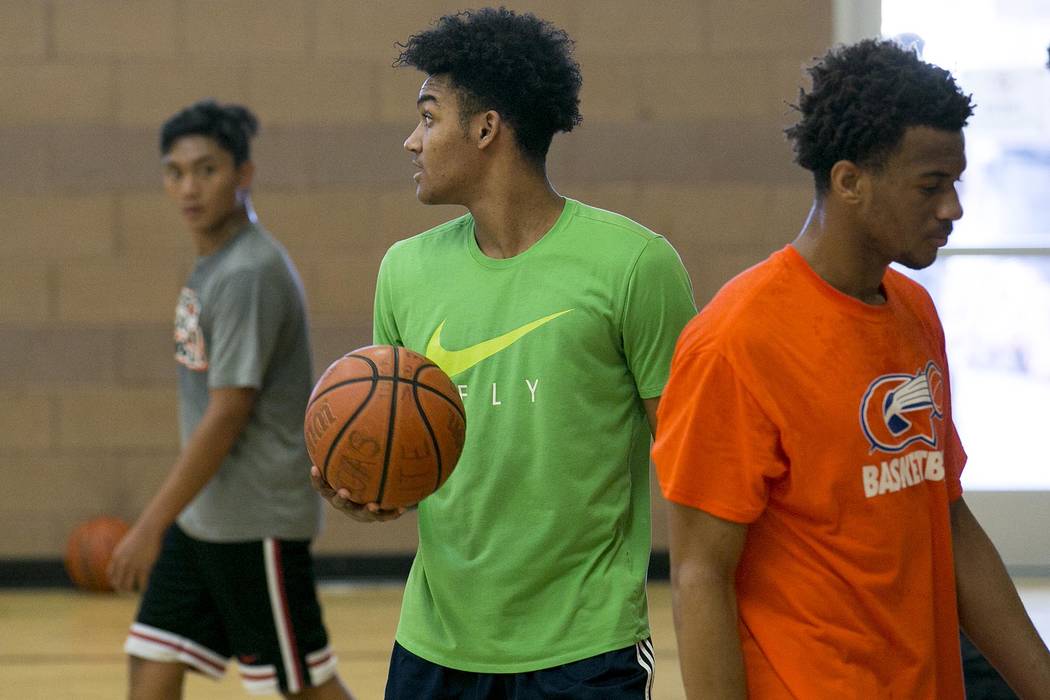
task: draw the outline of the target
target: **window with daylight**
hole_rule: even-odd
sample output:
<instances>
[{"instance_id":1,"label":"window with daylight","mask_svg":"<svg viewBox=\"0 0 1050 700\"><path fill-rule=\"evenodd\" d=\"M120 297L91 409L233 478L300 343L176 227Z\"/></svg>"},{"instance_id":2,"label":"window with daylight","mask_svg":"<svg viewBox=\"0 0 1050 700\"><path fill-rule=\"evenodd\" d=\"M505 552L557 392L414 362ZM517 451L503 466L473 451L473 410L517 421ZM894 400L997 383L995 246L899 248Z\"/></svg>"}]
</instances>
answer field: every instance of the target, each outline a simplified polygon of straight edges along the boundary
<instances>
[{"instance_id":1,"label":"window with daylight","mask_svg":"<svg viewBox=\"0 0 1050 700\"><path fill-rule=\"evenodd\" d=\"M1033 0L882 0L881 35L913 44L924 59L950 70L978 107L965 132L968 166L958 187L965 213L935 265L923 271L902 270L920 281L934 296L947 336L955 421L970 458L964 477L965 489L1050 491L1050 452L1042 444L1042 435L1050 429L1050 103L1050 1Z\"/></svg>"}]
</instances>

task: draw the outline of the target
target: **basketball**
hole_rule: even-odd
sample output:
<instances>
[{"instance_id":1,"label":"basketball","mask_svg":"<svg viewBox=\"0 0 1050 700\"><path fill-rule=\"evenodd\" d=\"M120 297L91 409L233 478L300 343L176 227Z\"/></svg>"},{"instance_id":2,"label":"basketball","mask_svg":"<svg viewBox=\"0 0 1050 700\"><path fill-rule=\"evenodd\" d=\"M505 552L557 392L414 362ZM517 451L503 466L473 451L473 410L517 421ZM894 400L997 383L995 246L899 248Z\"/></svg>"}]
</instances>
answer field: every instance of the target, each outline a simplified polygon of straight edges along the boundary
<instances>
[{"instance_id":1,"label":"basketball","mask_svg":"<svg viewBox=\"0 0 1050 700\"><path fill-rule=\"evenodd\" d=\"M115 547L129 529L129 525L119 518L107 516L100 516L82 523L73 530L69 536L64 562L67 573L74 584L84 590L96 592L112 591L106 571Z\"/></svg>"},{"instance_id":2,"label":"basketball","mask_svg":"<svg viewBox=\"0 0 1050 700\"><path fill-rule=\"evenodd\" d=\"M307 406L304 429L308 453L327 483L336 489L346 488L355 503L377 502L384 509L412 506L439 488L450 476L461 454L465 437L465 415L458 389L440 368L424 356L402 347L375 345L354 350L331 364L316 383Z\"/></svg>"}]
</instances>

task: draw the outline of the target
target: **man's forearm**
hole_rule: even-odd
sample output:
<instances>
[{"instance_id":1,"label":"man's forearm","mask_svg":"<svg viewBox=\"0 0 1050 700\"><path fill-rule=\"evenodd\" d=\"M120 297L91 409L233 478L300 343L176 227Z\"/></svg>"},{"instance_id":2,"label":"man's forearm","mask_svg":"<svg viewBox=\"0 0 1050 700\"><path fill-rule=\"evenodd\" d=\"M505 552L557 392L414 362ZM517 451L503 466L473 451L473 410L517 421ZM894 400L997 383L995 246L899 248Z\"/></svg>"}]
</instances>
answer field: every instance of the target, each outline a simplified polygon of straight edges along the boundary
<instances>
[{"instance_id":1,"label":"man's forearm","mask_svg":"<svg viewBox=\"0 0 1050 700\"><path fill-rule=\"evenodd\" d=\"M996 668L1020 697L1026 699L1050 699L1050 655L1027 614L1003 563L991 541L963 503L953 505L952 518L953 542L960 624L973 642Z\"/></svg>"},{"instance_id":2,"label":"man's forearm","mask_svg":"<svg viewBox=\"0 0 1050 700\"><path fill-rule=\"evenodd\" d=\"M737 604L732 579L707 576L700 571L678 566L672 576L675 624L680 664L687 699L735 700L746 698L746 681L737 623Z\"/></svg>"}]
</instances>

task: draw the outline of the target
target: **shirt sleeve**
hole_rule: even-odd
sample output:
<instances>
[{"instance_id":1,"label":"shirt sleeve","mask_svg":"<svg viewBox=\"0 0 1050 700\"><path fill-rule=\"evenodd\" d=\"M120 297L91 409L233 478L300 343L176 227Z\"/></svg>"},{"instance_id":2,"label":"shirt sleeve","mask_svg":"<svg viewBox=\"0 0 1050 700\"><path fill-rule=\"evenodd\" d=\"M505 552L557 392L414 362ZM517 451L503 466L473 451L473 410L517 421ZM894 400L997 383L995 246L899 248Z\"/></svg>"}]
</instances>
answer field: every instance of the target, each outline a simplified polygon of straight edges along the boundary
<instances>
[{"instance_id":1,"label":"shirt sleeve","mask_svg":"<svg viewBox=\"0 0 1050 700\"><path fill-rule=\"evenodd\" d=\"M967 461L967 456L953 420L953 403L951 395L950 369L947 356L945 334L934 302L928 291L922 287L917 285L924 308L925 320L936 339L940 362L944 370L944 386L947 410L944 417L945 435L944 457L945 461L945 479L949 500L954 502L963 495L961 476Z\"/></svg>"},{"instance_id":2,"label":"shirt sleeve","mask_svg":"<svg viewBox=\"0 0 1050 700\"><path fill-rule=\"evenodd\" d=\"M391 272L390 251L381 261L377 279L374 307L373 330L373 343L379 345L396 345L400 346L404 344L398 331L394 311Z\"/></svg>"},{"instance_id":3,"label":"shirt sleeve","mask_svg":"<svg viewBox=\"0 0 1050 700\"><path fill-rule=\"evenodd\" d=\"M623 348L628 366L634 376L639 395L644 399L660 396L666 384L676 339L684 326L696 313L692 287L687 273L676 251L663 237L655 237L647 243L637 260L630 279L623 312L622 327Z\"/></svg>"},{"instance_id":4,"label":"shirt sleeve","mask_svg":"<svg viewBox=\"0 0 1050 700\"><path fill-rule=\"evenodd\" d=\"M734 522L751 523L765 510L771 483L787 472L787 461L780 446L779 429L767 415L724 357L714 350L696 351L678 348L670 377L659 407L658 430L652 453L663 495L670 500Z\"/></svg>"},{"instance_id":5,"label":"shirt sleeve","mask_svg":"<svg viewBox=\"0 0 1050 700\"><path fill-rule=\"evenodd\" d=\"M953 420L953 407L951 395L949 370L946 357L944 357L945 376L944 381L947 399L946 403L948 408L945 418L946 437L944 450L945 458L945 474L946 484L949 500L953 502L962 496L963 492L961 477L967 460L967 456Z\"/></svg>"},{"instance_id":6,"label":"shirt sleeve","mask_svg":"<svg viewBox=\"0 0 1050 700\"><path fill-rule=\"evenodd\" d=\"M276 344L287 306L283 285L276 282L268 283L262 270L244 269L231 272L219 282L212 296L213 300L210 316L210 339L208 353L208 385L211 389L229 387L248 387L260 389Z\"/></svg>"}]
</instances>

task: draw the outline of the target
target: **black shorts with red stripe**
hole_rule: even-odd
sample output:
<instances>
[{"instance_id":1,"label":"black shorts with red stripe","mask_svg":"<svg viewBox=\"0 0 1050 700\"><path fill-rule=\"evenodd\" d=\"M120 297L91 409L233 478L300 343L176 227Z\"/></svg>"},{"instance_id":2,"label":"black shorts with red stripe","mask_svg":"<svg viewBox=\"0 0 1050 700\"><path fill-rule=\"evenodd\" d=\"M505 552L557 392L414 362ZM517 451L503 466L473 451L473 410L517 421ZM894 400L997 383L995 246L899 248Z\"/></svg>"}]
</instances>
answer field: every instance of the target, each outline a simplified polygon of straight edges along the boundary
<instances>
[{"instance_id":1,"label":"black shorts with red stripe","mask_svg":"<svg viewBox=\"0 0 1050 700\"><path fill-rule=\"evenodd\" d=\"M309 542L268 539L247 542L215 543L196 540L174 525L168 531L124 648L129 655L160 662L183 663L192 669L216 678L222 676L229 660L235 658L245 687L254 693L299 692L306 687L321 685L336 673L336 660L329 647L316 592Z\"/></svg>"}]
</instances>

